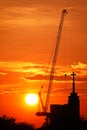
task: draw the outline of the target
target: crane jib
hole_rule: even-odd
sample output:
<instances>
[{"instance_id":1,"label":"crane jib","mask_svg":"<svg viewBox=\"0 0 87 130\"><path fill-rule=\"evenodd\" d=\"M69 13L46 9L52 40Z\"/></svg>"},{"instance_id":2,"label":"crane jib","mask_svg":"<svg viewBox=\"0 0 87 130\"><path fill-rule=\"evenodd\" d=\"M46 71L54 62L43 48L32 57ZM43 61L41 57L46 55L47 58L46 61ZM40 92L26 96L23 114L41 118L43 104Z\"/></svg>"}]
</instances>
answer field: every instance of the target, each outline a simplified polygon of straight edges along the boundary
<instances>
[{"instance_id":1,"label":"crane jib","mask_svg":"<svg viewBox=\"0 0 87 130\"><path fill-rule=\"evenodd\" d=\"M41 91L39 94L40 100L42 105L43 111L44 112L37 112L36 115L41 116L46 116L46 120L48 116L49 118L50 113L48 112L48 108L50 99L50 95L52 90L53 81L55 70L56 63L58 54L59 47L61 38L62 30L64 21L64 17L66 13L67 15L67 11L68 10L64 9L63 8L61 17L58 31L56 44L55 48L54 53L52 64L51 71L50 72L50 76L48 88L46 100L45 104L44 106L43 101L41 95Z\"/></svg>"},{"instance_id":2,"label":"crane jib","mask_svg":"<svg viewBox=\"0 0 87 130\"><path fill-rule=\"evenodd\" d=\"M49 84L47 94L45 106L45 113L48 109L49 102L50 98L50 95L52 88L53 81L55 69L55 67L57 59L59 47L59 45L61 38L62 31L64 19L65 14L67 14L67 10L65 9L63 9L61 18L58 32L57 40L56 44L55 49L53 60L51 69L50 74Z\"/></svg>"}]
</instances>

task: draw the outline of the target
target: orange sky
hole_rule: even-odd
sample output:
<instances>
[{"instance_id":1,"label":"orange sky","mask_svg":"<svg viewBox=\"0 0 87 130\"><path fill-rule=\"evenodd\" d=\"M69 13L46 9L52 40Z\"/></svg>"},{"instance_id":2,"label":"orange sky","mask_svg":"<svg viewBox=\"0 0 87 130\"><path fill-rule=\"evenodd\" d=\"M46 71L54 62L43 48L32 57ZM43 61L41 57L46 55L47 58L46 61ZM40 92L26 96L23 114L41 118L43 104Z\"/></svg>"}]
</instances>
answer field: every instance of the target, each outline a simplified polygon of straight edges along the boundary
<instances>
[{"instance_id":1,"label":"orange sky","mask_svg":"<svg viewBox=\"0 0 87 130\"><path fill-rule=\"evenodd\" d=\"M16 117L19 121L19 119L31 122L35 124L35 126L39 125L40 117L35 117L35 113L38 107L36 106L32 108L25 103L24 98L27 93L32 92L37 93L40 89L40 87L43 83L44 87L43 90L43 94L46 95L47 88L49 81L49 77L50 67L52 63L52 58L51 54L55 46L57 35L62 9L66 8L69 11L65 18L60 45L57 62L56 69L56 75L51 96L51 103L66 103L69 95L71 91L71 85L72 85L71 81L72 79L70 75L73 71L77 74L76 79L76 90L80 96L81 106L81 115L87 118L87 58L87 35L86 37L87 31L87 0L66 0L68 1L62 0L31 0L33 1L25 0L4 0L0 2L0 60L0 115L5 114ZM65 86L64 75L67 72L67 80ZM28 117L33 117L32 120ZM37 120L38 124L36 125Z\"/></svg>"}]
</instances>

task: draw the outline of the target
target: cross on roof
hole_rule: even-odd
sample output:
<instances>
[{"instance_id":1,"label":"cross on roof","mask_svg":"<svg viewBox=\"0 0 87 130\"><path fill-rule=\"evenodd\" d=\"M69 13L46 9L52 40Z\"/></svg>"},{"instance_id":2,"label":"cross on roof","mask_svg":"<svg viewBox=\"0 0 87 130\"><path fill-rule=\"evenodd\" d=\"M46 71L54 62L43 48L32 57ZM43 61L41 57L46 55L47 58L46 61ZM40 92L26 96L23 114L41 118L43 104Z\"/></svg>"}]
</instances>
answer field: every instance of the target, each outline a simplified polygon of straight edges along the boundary
<instances>
[{"instance_id":1,"label":"cross on roof","mask_svg":"<svg viewBox=\"0 0 87 130\"><path fill-rule=\"evenodd\" d=\"M72 93L75 93L75 85L74 78L76 74L74 72L70 75L73 76L73 80L72 87Z\"/></svg>"}]
</instances>

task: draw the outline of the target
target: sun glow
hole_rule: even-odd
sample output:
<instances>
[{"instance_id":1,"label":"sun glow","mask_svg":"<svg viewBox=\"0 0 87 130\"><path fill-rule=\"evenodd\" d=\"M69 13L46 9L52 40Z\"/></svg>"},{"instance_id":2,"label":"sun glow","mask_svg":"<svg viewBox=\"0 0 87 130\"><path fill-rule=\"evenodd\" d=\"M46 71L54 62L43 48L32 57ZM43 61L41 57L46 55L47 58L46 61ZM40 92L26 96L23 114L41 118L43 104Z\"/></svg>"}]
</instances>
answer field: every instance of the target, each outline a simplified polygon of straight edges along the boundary
<instances>
[{"instance_id":1,"label":"sun glow","mask_svg":"<svg viewBox=\"0 0 87 130\"><path fill-rule=\"evenodd\" d=\"M28 105L34 105L38 103L38 95L33 93L30 93L26 95L25 100Z\"/></svg>"}]
</instances>

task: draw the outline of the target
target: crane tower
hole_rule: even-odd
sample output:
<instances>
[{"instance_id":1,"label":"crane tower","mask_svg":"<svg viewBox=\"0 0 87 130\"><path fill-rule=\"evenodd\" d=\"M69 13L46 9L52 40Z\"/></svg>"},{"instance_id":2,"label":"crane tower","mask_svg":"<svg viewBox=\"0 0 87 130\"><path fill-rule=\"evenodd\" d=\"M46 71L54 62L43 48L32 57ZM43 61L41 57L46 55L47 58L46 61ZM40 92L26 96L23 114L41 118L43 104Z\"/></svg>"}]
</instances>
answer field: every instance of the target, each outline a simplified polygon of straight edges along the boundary
<instances>
[{"instance_id":1,"label":"crane tower","mask_svg":"<svg viewBox=\"0 0 87 130\"><path fill-rule=\"evenodd\" d=\"M61 38L62 30L64 21L64 17L66 13L67 15L67 10L65 9L62 10L62 15L61 16L59 28L57 38L55 49L54 55L53 58L52 65L50 73L49 83L48 88L46 100L44 107L42 106L44 108L43 112L37 112L36 115L41 116L42 115L46 116L48 114L48 110L50 98L50 96L52 89L53 81L55 70L56 63L58 54L59 47ZM42 102L42 101L41 97L39 98L41 99L41 104ZM42 96L40 94L39 94L39 96Z\"/></svg>"},{"instance_id":2,"label":"crane tower","mask_svg":"<svg viewBox=\"0 0 87 130\"><path fill-rule=\"evenodd\" d=\"M59 47L60 42L61 38L62 31L64 19L64 17L67 12L67 11L65 8L62 12L62 14L59 27L58 33L57 40L55 48L54 57L53 58L52 67L50 72L50 76L48 89L46 101L45 108L45 113L48 109L49 103L51 90L52 90L53 79L55 70L55 67L57 59Z\"/></svg>"}]
</instances>

